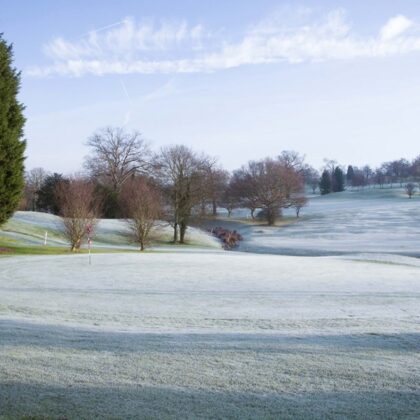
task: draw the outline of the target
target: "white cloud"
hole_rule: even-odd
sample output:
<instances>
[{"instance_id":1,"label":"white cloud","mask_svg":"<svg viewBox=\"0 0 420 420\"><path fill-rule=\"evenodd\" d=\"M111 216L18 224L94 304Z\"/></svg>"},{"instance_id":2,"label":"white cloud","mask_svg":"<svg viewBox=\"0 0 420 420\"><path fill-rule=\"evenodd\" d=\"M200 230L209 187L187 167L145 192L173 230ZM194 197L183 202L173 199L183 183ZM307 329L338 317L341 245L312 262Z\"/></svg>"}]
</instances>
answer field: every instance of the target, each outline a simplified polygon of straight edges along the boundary
<instances>
[{"instance_id":1,"label":"white cloud","mask_svg":"<svg viewBox=\"0 0 420 420\"><path fill-rule=\"evenodd\" d=\"M402 34L408 29L413 26L413 22L404 16L403 15L399 15L390 19L389 19L387 23L381 28L380 35L382 40L387 41L394 39Z\"/></svg>"},{"instance_id":2,"label":"white cloud","mask_svg":"<svg viewBox=\"0 0 420 420\"><path fill-rule=\"evenodd\" d=\"M128 74L208 72L248 65L283 62L292 63L331 60L345 60L367 57L385 57L420 52L420 34L413 30L415 24L406 17L399 15L388 20L376 36L362 37L354 33L342 10L336 10L329 13L321 19L311 23L290 27L274 16L258 23L245 33L239 42L222 41L216 48L207 30L201 25L190 26L185 22L165 22L157 25L152 22L144 22L137 23L131 18L126 18L118 26L112 25L101 30L93 31L79 41L73 42L58 37L44 47L44 51L53 61L52 65L45 67L32 67L28 73L35 76L61 75L80 76L87 74L99 75L114 74Z\"/></svg>"}]
</instances>

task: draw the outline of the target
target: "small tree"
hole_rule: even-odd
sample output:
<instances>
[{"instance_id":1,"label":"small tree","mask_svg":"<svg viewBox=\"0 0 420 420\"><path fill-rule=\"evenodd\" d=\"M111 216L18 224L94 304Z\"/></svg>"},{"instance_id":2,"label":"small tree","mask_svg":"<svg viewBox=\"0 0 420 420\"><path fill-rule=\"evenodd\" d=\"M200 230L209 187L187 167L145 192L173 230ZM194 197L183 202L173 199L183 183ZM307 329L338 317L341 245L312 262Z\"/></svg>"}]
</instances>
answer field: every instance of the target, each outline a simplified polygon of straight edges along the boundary
<instances>
[{"instance_id":1,"label":"small tree","mask_svg":"<svg viewBox=\"0 0 420 420\"><path fill-rule=\"evenodd\" d=\"M405 185L405 189L406 193L410 199L411 199L415 192L416 187L414 183L410 182Z\"/></svg>"},{"instance_id":2,"label":"small tree","mask_svg":"<svg viewBox=\"0 0 420 420\"><path fill-rule=\"evenodd\" d=\"M135 242L140 243L140 251L144 250L149 241L150 234L154 226L156 221L161 216L162 204L161 197L156 188L155 188L143 178L134 178L127 181L124 185L121 194L121 208L127 218L127 222L133 235Z\"/></svg>"},{"instance_id":3,"label":"small tree","mask_svg":"<svg viewBox=\"0 0 420 420\"><path fill-rule=\"evenodd\" d=\"M320 191L321 195L325 195L330 193L331 191L331 177L329 172L326 168L322 173L321 178L319 184Z\"/></svg>"},{"instance_id":4,"label":"small tree","mask_svg":"<svg viewBox=\"0 0 420 420\"><path fill-rule=\"evenodd\" d=\"M221 206L226 209L228 213L228 217L231 217L233 210L239 206L237 196L236 196L234 188L232 186L232 182L231 180L225 189L222 196Z\"/></svg>"},{"instance_id":5,"label":"small tree","mask_svg":"<svg viewBox=\"0 0 420 420\"><path fill-rule=\"evenodd\" d=\"M303 169L303 173L305 184L309 186L312 190L312 193L315 194L317 189L319 185L319 174L317 170L312 167L308 165L305 165Z\"/></svg>"},{"instance_id":6,"label":"small tree","mask_svg":"<svg viewBox=\"0 0 420 420\"><path fill-rule=\"evenodd\" d=\"M63 225L63 232L68 241L73 252L79 250L82 244L83 240L87 237L88 229L92 229L96 224L96 220L98 216L99 203L94 194L95 188L93 183L81 178L72 178L66 182L62 182L58 184L55 191L59 208L59 213L61 217Z\"/></svg>"},{"instance_id":7,"label":"small tree","mask_svg":"<svg viewBox=\"0 0 420 420\"><path fill-rule=\"evenodd\" d=\"M295 210L296 216L296 218L299 218L300 212L303 207L306 206L308 201L306 197L302 196L299 196L292 199L292 206Z\"/></svg>"},{"instance_id":8,"label":"small tree","mask_svg":"<svg viewBox=\"0 0 420 420\"><path fill-rule=\"evenodd\" d=\"M25 121L23 114L23 105L19 103L17 98L20 86L20 73L12 67L13 54L12 47L5 42L0 33L0 225L7 221L18 207L21 200L21 196L24 188L24 153L26 144L23 138L23 129Z\"/></svg>"}]
</instances>

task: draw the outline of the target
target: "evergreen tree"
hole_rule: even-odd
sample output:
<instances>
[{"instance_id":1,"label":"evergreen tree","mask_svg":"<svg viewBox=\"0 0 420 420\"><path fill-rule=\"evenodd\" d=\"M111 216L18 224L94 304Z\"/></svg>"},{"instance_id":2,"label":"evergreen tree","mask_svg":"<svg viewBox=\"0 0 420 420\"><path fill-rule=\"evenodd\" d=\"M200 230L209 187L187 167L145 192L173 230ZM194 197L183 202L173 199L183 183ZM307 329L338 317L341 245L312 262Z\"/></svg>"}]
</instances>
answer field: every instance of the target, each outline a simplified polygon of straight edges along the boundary
<instances>
[{"instance_id":1,"label":"evergreen tree","mask_svg":"<svg viewBox=\"0 0 420 420\"><path fill-rule=\"evenodd\" d=\"M23 105L18 102L17 97L20 86L20 73L12 67L13 54L11 45L7 45L0 33L0 225L7 221L18 207L24 187L24 154L26 143L22 138L25 119L23 115Z\"/></svg>"},{"instance_id":2,"label":"evergreen tree","mask_svg":"<svg viewBox=\"0 0 420 420\"><path fill-rule=\"evenodd\" d=\"M62 177L62 174L54 173L46 177L44 182L38 193L37 208L42 211L55 214L59 214L59 205L56 192L57 186L63 182L69 181Z\"/></svg>"},{"instance_id":3,"label":"evergreen tree","mask_svg":"<svg viewBox=\"0 0 420 420\"><path fill-rule=\"evenodd\" d=\"M346 180L348 185L351 185L354 175L354 169L352 165L349 165L347 169Z\"/></svg>"},{"instance_id":4,"label":"evergreen tree","mask_svg":"<svg viewBox=\"0 0 420 420\"><path fill-rule=\"evenodd\" d=\"M335 167L332 177L332 191L335 192L340 192L344 191L344 183L345 183L343 170L339 167Z\"/></svg>"},{"instance_id":5,"label":"evergreen tree","mask_svg":"<svg viewBox=\"0 0 420 420\"><path fill-rule=\"evenodd\" d=\"M331 191L331 177L329 171L325 169L322 174L321 177L319 184L320 191L321 195L329 194Z\"/></svg>"}]
</instances>

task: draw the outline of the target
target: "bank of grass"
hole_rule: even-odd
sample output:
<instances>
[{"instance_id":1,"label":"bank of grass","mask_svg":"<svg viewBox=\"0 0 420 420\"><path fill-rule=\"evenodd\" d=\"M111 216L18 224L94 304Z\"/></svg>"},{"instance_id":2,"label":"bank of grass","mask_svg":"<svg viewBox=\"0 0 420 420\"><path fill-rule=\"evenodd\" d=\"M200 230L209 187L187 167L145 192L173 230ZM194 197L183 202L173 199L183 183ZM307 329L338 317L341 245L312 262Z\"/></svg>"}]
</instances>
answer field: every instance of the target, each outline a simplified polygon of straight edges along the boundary
<instances>
[{"instance_id":1,"label":"bank of grass","mask_svg":"<svg viewBox=\"0 0 420 420\"><path fill-rule=\"evenodd\" d=\"M68 246L52 246L34 245L20 244L17 240L5 241L0 239L0 257L31 255L69 255L88 254L88 249L84 247L73 253ZM151 248L147 248L143 251L141 251L137 248L114 248L100 247L91 249L91 254L118 253L169 253L168 249L153 248L154 244L155 245L163 245L173 247L174 251L185 248L193 249L200 249L205 248L214 249L214 247L207 247L196 243L176 244L161 241L159 244L155 243L151 244Z\"/></svg>"}]
</instances>

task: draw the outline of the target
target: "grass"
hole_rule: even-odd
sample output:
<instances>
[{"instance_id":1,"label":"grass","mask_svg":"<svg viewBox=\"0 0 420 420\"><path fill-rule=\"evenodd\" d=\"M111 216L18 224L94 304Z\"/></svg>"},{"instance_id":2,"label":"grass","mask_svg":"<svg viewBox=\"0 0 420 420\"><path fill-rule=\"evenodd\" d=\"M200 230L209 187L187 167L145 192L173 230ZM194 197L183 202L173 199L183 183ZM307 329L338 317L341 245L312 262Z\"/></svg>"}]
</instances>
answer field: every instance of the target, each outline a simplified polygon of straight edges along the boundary
<instances>
[{"instance_id":1,"label":"grass","mask_svg":"<svg viewBox=\"0 0 420 420\"><path fill-rule=\"evenodd\" d=\"M420 408L418 353L420 334L417 319L420 296L419 268L412 266L383 266L366 262L362 264L336 258L309 258L226 253L137 254L96 255L88 266L87 256L22 258L13 264L0 258L0 418L157 418L162 419L185 418L417 418Z\"/></svg>"},{"instance_id":2,"label":"grass","mask_svg":"<svg viewBox=\"0 0 420 420\"><path fill-rule=\"evenodd\" d=\"M89 249L83 248L76 252L72 252L68 247L63 246L59 247L38 245L23 245L8 241L0 240L0 256L30 255L64 255L87 254ZM137 250L126 248L128 249L100 248L93 248L90 252L94 254L105 253L139 252Z\"/></svg>"},{"instance_id":3,"label":"grass","mask_svg":"<svg viewBox=\"0 0 420 420\"><path fill-rule=\"evenodd\" d=\"M88 254L88 248L82 248L76 252L71 251L68 246L56 246L30 245L22 244L15 240L11 240L0 237L0 257L24 255L67 255ZM91 249L91 254L118 253L132 253L141 252L136 248L114 248L100 247ZM187 247L188 248L203 248L203 246L195 243L178 244L174 244L170 242L162 242L161 244L169 245L175 249ZM167 250L149 249L146 248L142 253L167 253Z\"/></svg>"}]
</instances>

